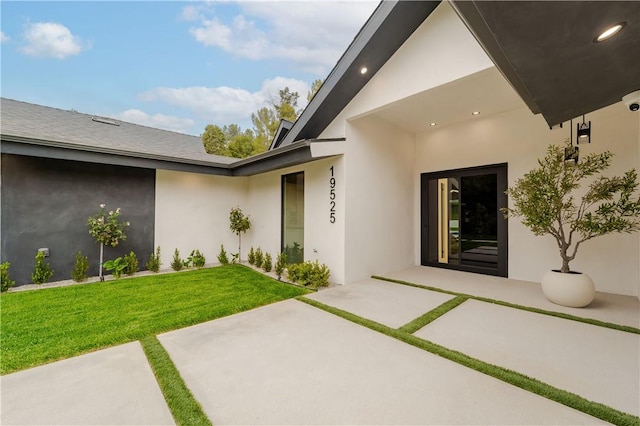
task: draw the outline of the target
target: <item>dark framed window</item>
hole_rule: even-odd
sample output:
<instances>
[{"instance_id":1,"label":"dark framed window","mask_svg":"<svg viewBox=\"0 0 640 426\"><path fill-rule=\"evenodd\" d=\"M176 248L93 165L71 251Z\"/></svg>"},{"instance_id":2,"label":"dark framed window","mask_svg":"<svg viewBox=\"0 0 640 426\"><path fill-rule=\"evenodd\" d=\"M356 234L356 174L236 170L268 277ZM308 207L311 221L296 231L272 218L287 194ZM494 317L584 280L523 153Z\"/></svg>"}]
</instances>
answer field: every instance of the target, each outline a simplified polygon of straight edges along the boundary
<instances>
[{"instance_id":1,"label":"dark framed window","mask_svg":"<svg viewBox=\"0 0 640 426\"><path fill-rule=\"evenodd\" d=\"M281 219L282 223L281 230L281 250L286 254L288 263L300 263L304 261L304 172L299 172L282 176L282 212Z\"/></svg>"}]
</instances>

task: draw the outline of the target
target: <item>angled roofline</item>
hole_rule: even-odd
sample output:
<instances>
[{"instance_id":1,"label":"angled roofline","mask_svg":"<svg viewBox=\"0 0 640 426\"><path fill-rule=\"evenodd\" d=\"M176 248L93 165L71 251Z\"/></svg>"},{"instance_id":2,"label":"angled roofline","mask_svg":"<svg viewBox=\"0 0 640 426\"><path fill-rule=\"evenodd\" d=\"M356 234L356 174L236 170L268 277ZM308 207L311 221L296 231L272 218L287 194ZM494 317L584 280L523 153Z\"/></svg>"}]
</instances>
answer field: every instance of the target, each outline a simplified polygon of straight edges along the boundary
<instances>
[{"instance_id":1,"label":"angled roofline","mask_svg":"<svg viewBox=\"0 0 640 426\"><path fill-rule=\"evenodd\" d=\"M294 122L285 119L281 119L279 126L271 143L268 149L269 151L278 147L281 145L282 141L290 130L294 124Z\"/></svg>"},{"instance_id":2,"label":"angled roofline","mask_svg":"<svg viewBox=\"0 0 640 426\"><path fill-rule=\"evenodd\" d=\"M280 145L285 146L300 140L317 138L324 130L411 35L442 1L408 1L396 0L394 1L382 1L354 39L325 80L323 84L284 138ZM367 72L361 75L360 70L362 66L367 66Z\"/></svg>"}]
</instances>

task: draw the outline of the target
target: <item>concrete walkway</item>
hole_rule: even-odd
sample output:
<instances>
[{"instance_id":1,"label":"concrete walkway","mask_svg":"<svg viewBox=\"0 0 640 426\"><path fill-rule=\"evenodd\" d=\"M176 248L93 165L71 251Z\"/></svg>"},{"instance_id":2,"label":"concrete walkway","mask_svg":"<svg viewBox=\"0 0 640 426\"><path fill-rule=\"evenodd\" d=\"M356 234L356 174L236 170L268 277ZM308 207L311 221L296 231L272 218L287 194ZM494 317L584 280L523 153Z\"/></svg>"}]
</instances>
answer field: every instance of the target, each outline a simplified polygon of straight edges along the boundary
<instances>
[{"instance_id":1,"label":"concrete walkway","mask_svg":"<svg viewBox=\"0 0 640 426\"><path fill-rule=\"evenodd\" d=\"M293 299L157 336L213 424L511 424L602 424L598 419L536 395ZM415 333L415 335L490 363L509 368L584 397L635 415L640 414L640 339L637 335L476 301L470 299ZM1 377L0 424L169 424L174 423L139 344L135 342ZM308 297L396 329L452 298L447 294L371 279L359 283L327 289ZM484 281L482 276L473 275L474 281L457 283L450 275L439 280L427 270L415 268L392 275L450 289L525 304L525 293L533 298L531 305L561 311L539 299L527 285L522 288L510 280ZM584 316L632 325L640 310L633 300L622 298L623 314L618 311L618 298L599 297L603 302L579 312Z\"/></svg>"}]
</instances>

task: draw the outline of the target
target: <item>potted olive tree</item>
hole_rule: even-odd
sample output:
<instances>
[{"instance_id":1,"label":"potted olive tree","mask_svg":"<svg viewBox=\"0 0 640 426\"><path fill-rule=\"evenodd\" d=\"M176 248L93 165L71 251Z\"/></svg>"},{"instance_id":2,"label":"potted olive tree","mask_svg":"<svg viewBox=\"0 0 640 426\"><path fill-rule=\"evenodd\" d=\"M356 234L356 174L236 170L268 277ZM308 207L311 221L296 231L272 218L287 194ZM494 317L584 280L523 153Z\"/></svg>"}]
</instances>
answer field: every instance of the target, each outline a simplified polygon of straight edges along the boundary
<instances>
[{"instance_id":1,"label":"potted olive tree","mask_svg":"<svg viewBox=\"0 0 640 426\"><path fill-rule=\"evenodd\" d=\"M588 275L570 269L569 264L575 258L581 244L596 237L612 233L631 233L640 230L640 199L637 195L638 181L636 170L632 168L622 176L606 177L600 173L610 166L613 154L609 151L599 154L589 154L578 161L565 161L565 147L572 147L568 140L565 146L550 145L544 158L538 160L538 166L516 181L507 191L513 207L502 209L505 217L522 217L522 223L533 231L535 235L550 235L555 239L562 262L560 269L548 271L542 278L543 293L552 302L563 306L582 307L591 303L595 294L595 287ZM586 179L590 182L580 198L573 195Z\"/></svg>"}]
</instances>

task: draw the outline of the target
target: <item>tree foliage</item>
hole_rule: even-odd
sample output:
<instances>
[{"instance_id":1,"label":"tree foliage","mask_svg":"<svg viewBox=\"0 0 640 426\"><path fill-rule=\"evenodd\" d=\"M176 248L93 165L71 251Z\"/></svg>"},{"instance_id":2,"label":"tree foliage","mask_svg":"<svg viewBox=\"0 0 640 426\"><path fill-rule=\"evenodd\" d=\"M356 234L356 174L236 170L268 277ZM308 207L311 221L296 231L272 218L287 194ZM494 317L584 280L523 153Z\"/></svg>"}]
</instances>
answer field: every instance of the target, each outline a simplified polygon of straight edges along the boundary
<instances>
[{"instance_id":1,"label":"tree foliage","mask_svg":"<svg viewBox=\"0 0 640 426\"><path fill-rule=\"evenodd\" d=\"M323 84L323 80L317 79L312 83L310 90L307 95L307 101L310 102Z\"/></svg>"},{"instance_id":2,"label":"tree foliage","mask_svg":"<svg viewBox=\"0 0 640 426\"><path fill-rule=\"evenodd\" d=\"M609 151L599 154L589 154L578 162L565 161L563 146L550 145L544 158L538 161L539 166L524 175L507 192L513 203L513 207L502 209L505 217L522 217L522 223L531 229L536 236L548 234L556 239L562 261L561 272L569 273L569 262L574 259L581 243L596 237L616 232L630 233L640 230L640 198L636 193L639 184L635 168L625 172L623 176L606 177L599 174L610 166L613 154ZM598 174L599 176L592 178L587 190L578 201L574 195L584 180ZM566 147L570 147L571 143L567 140Z\"/></svg>"},{"instance_id":3,"label":"tree foliage","mask_svg":"<svg viewBox=\"0 0 640 426\"><path fill-rule=\"evenodd\" d=\"M297 109L299 94L286 87L278 91L278 99L271 99L268 106L262 107L251 115L253 129L242 130L236 123L222 126L208 124L201 136L205 150L209 154L243 158L266 151L274 137L281 120L295 121L300 113ZM312 86L312 92L309 92L308 97L318 89L322 82L317 79Z\"/></svg>"}]
</instances>

